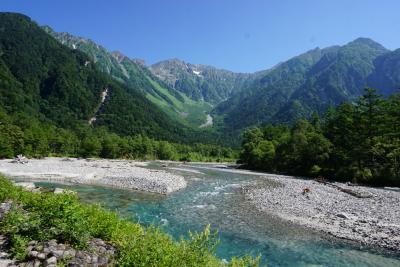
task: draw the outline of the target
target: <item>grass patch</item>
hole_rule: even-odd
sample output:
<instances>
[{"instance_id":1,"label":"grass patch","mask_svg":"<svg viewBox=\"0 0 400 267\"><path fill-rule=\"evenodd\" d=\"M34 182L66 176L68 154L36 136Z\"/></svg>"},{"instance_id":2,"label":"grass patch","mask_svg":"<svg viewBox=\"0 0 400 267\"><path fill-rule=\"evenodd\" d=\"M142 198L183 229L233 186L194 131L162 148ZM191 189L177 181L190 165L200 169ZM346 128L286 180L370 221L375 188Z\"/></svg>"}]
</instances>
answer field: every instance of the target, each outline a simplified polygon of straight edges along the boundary
<instances>
[{"instance_id":1,"label":"grass patch","mask_svg":"<svg viewBox=\"0 0 400 267\"><path fill-rule=\"evenodd\" d=\"M168 91L167 89L163 88L160 84L149 78L148 79L149 81L158 92L160 94L169 99L169 101L171 101L176 108L181 109L182 109L182 102L179 100L169 92Z\"/></svg>"},{"instance_id":2,"label":"grass patch","mask_svg":"<svg viewBox=\"0 0 400 267\"><path fill-rule=\"evenodd\" d=\"M149 81L157 91L159 95L161 95L168 99L173 105L169 103L164 99L161 96L157 97L149 93L145 96L152 102L165 110L170 115L182 122L192 126L197 127L205 122L206 118L206 113L211 111L212 107L209 103L202 101L195 101L191 99L181 92L177 92L182 96L183 101L179 100L159 84L153 80L149 79ZM176 111L187 113L188 115L185 117L180 116Z\"/></svg>"},{"instance_id":3,"label":"grass patch","mask_svg":"<svg viewBox=\"0 0 400 267\"><path fill-rule=\"evenodd\" d=\"M181 238L178 242L157 227L144 227L139 224L122 219L114 212L107 211L98 205L87 205L80 202L75 194L32 193L15 186L4 177L0 176L0 201L13 200L13 207L0 223L0 233L11 236L11 251L15 257L23 261L27 256L25 250L29 241L34 240L41 241L55 239L59 242L69 244L76 248L85 248L88 241L93 238L100 238L109 242L117 248L116 266L123 266L248 266L258 266L259 258L254 259L248 256L241 258L234 258L228 263L224 263L215 256L215 249L218 243L217 234L211 232L209 226L202 233L190 233L189 239Z\"/></svg>"}]
</instances>

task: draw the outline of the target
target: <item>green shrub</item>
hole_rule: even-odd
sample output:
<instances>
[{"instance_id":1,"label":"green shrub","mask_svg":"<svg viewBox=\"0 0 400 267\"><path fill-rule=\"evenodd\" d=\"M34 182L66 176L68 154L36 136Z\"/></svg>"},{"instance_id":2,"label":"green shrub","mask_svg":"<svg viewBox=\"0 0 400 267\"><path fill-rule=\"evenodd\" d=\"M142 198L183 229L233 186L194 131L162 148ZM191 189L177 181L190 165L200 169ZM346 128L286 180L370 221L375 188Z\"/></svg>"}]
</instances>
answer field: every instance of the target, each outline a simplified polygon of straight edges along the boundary
<instances>
[{"instance_id":1,"label":"green shrub","mask_svg":"<svg viewBox=\"0 0 400 267\"><path fill-rule=\"evenodd\" d=\"M25 259L27 243L31 240L46 240L55 239L59 242L67 243L77 248L85 248L87 241L93 238L100 238L114 245L118 251L116 260L118 266L233 266L237 267L252 266L258 266L259 258L254 259L250 257L235 258L229 263L224 263L215 256L215 249L218 243L217 233L212 233L209 226L202 233L190 233L189 239L182 238L178 241L155 227L144 227L138 224L119 218L115 212L106 211L98 205L87 205L80 203L75 193L60 194L46 193L39 194L25 191L15 186L5 178L0 176L0 201L13 200L13 208L0 223L0 233L11 235L11 251L13 256L21 260Z\"/></svg>"},{"instance_id":2,"label":"green shrub","mask_svg":"<svg viewBox=\"0 0 400 267\"><path fill-rule=\"evenodd\" d=\"M28 257L28 253L27 253L26 249L28 245L28 238L20 236L21 235L12 235L11 238L11 242L13 243L13 247L11 249L11 253L14 255L15 259L23 261L24 260Z\"/></svg>"}]
</instances>

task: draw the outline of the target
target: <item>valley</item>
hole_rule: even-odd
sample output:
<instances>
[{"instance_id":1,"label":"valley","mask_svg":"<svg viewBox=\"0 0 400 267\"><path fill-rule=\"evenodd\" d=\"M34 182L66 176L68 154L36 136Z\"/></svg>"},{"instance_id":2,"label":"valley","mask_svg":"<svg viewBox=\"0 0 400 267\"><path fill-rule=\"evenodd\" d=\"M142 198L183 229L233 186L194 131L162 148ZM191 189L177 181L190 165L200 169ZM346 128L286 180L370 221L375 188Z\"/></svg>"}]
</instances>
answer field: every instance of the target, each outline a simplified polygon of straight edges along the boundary
<instances>
[{"instance_id":1,"label":"valley","mask_svg":"<svg viewBox=\"0 0 400 267\"><path fill-rule=\"evenodd\" d=\"M13 262L18 266L67 264L72 259L44 250L43 246L56 246L77 253L72 260L80 260L88 253L87 262L99 265L99 257L85 249L98 243L113 253L104 266L168 266L253 267L266 264L272 266L400 266L400 232L398 203L400 199L400 49L390 49L369 38L361 37L320 47L307 43L311 49L282 61L272 67L244 73L175 58L157 60L150 63L135 57L134 50L120 41L121 51L108 50L109 43L98 43L88 38L54 30L62 26L43 26L27 15L13 12L0 12L0 264ZM120 26L129 33L123 36L135 44L144 38L133 25ZM168 29L168 21L164 21L154 34L160 36ZM241 54L229 54L232 43L224 50L232 60L239 58L246 64ZM244 33L244 39L238 41L243 47L252 40L251 34ZM203 46L206 38L196 35L193 39ZM157 40L145 45L146 51L159 44ZM213 37L220 42L226 37L221 35ZM170 39L174 43L191 41Z\"/></svg>"}]
</instances>

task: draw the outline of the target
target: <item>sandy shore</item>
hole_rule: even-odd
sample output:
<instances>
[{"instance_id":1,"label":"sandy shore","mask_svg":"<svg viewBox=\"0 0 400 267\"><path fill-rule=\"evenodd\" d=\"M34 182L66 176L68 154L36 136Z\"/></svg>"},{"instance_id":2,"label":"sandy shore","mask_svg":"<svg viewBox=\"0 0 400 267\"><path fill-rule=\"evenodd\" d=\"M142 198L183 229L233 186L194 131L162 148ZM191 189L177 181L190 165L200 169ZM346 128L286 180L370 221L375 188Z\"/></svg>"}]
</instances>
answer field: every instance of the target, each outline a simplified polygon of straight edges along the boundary
<instances>
[{"instance_id":1,"label":"sandy shore","mask_svg":"<svg viewBox=\"0 0 400 267\"><path fill-rule=\"evenodd\" d=\"M244 187L243 191L247 199L251 201L259 210L272 214L286 220L318 230L340 238L355 241L365 245L377 246L396 251L400 251L400 192L389 190L359 186L352 186L341 183L325 184L310 180L304 180L286 176L274 175L265 175L265 183L256 186ZM349 194L349 190L357 195Z\"/></svg>"},{"instance_id":2,"label":"sandy shore","mask_svg":"<svg viewBox=\"0 0 400 267\"><path fill-rule=\"evenodd\" d=\"M89 184L108 186L126 189L132 189L162 194L168 194L186 187L186 182L183 176L172 174L165 171L151 170L142 167L147 163L126 160L86 159L64 158L46 158L44 159L30 159L27 164L12 163L11 160L0 160L0 173L10 177L22 178L34 181L47 181L64 183Z\"/></svg>"}]
</instances>

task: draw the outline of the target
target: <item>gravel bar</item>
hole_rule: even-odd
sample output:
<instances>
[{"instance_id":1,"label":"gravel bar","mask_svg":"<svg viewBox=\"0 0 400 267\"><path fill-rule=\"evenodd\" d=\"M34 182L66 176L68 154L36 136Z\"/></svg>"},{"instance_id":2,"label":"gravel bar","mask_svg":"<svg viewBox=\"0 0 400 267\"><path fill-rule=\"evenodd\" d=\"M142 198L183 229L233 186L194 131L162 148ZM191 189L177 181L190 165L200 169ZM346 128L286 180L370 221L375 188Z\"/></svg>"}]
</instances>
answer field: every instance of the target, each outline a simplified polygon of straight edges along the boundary
<instances>
[{"instance_id":1,"label":"gravel bar","mask_svg":"<svg viewBox=\"0 0 400 267\"><path fill-rule=\"evenodd\" d=\"M326 183L279 175L265 175L265 182L255 186L243 187L242 190L246 197L260 210L284 219L331 235L340 238L354 241L363 245L379 247L400 252L400 191L396 189L375 188L338 183Z\"/></svg>"},{"instance_id":2,"label":"gravel bar","mask_svg":"<svg viewBox=\"0 0 400 267\"><path fill-rule=\"evenodd\" d=\"M0 160L0 173L9 177L22 178L34 181L44 181L64 183L83 184L88 184L104 186L108 186L125 189L131 189L162 194L168 194L186 187L187 184L183 176L173 174L160 170L152 170L144 168L146 163L126 160L87 159L65 158L45 158L43 159L30 159L26 164L14 163L10 160Z\"/></svg>"}]
</instances>

